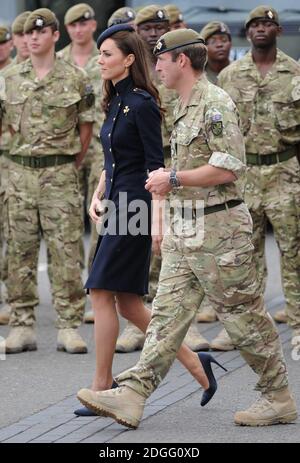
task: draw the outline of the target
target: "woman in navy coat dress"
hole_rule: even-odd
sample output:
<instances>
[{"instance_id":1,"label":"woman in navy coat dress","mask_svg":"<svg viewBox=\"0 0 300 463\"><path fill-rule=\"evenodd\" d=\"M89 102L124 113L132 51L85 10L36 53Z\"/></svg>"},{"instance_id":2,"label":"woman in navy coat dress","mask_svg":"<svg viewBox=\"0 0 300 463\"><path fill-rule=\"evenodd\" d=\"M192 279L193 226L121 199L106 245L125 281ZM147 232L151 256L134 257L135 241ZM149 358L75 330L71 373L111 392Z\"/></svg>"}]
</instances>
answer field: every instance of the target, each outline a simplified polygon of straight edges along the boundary
<instances>
[{"instance_id":1,"label":"woman in navy coat dress","mask_svg":"<svg viewBox=\"0 0 300 463\"><path fill-rule=\"evenodd\" d=\"M102 227L92 267L86 286L90 294L95 317L96 369L92 387L94 391L110 389L113 384L112 365L119 328L118 312L125 318L145 332L151 317L151 311L144 306L142 296L147 293L151 248L158 254L162 237L159 232L151 237L151 230L160 230L159 208L154 207L151 225L151 199L157 204L163 199L144 189L148 173L164 166L161 132L161 118L158 93L151 81L147 58L147 51L142 40L132 27L125 25L116 25L109 28L100 35L97 45L100 50L99 63L104 84L103 108L106 114L106 119L101 130L101 141L104 149L105 161L104 168L97 188L93 196L89 212L93 221L99 225L99 214L106 204L108 211L102 218ZM178 352L178 358L206 390L209 386L209 382L197 355L183 345ZM92 411L85 408L74 411L79 415L93 415ZM140 220L136 220L136 205L141 212Z\"/></svg>"}]
</instances>

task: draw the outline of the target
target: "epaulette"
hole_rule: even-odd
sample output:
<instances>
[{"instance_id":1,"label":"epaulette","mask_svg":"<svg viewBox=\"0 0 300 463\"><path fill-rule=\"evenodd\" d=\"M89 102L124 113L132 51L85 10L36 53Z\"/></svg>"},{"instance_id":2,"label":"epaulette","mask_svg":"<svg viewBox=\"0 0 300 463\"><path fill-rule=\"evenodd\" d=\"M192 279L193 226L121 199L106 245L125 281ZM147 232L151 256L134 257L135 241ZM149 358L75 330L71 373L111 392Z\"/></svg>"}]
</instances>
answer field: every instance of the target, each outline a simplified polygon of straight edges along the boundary
<instances>
[{"instance_id":1,"label":"epaulette","mask_svg":"<svg viewBox=\"0 0 300 463\"><path fill-rule=\"evenodd\" d=\"M133 92L138 95L140 95L147 99L150 99L151 97L151 95L146 91L142 89L135 87L134 89L133 87Z\"/></svg>"}]
</instances>

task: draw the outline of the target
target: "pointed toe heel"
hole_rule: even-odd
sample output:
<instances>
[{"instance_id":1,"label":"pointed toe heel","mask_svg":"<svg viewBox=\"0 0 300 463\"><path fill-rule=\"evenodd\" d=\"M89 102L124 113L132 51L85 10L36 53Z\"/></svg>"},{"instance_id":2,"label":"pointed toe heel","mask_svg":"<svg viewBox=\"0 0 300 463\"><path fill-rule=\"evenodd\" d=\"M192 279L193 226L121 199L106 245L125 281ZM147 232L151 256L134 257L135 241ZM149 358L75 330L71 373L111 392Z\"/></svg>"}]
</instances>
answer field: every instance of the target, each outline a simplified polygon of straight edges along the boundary
<instances>
[{"instance_id":1,"label":"pointed toe heel","mask_svg":"<svg viewBox=\"0 0 300 463\"><path fill-rule=\"evenodd\" d=\"M223 366L209 353L199 352L198 354L199 360L204 370L209 382L209 388L204 391L201 400L201 406L205 406L212 398L216 391L218 386L214 374L212 370L211 364L214 363L227 372L228 370Z\"/></svg>"}]
</instances>

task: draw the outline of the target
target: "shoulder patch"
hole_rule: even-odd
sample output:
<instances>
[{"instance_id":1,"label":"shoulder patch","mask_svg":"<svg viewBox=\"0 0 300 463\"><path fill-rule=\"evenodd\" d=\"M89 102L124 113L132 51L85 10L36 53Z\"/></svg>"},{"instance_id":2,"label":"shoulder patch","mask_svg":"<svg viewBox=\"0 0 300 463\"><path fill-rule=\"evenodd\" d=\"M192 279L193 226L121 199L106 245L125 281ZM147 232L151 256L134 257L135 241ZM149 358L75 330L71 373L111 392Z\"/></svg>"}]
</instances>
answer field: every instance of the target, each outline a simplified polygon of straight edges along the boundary
<instances>
[{"instance_id":1,"label":"shoulder patch","mask_svg":"<svg viewBox=\"0 0 300 463\"><path fill-rule=\"evenodd\" d=\"M215 109L210 117L211 127L212 133L216 136L221 136L223 132L223 128L222 115L219 111L216 110Z\"/></svg>"}]
</instances>

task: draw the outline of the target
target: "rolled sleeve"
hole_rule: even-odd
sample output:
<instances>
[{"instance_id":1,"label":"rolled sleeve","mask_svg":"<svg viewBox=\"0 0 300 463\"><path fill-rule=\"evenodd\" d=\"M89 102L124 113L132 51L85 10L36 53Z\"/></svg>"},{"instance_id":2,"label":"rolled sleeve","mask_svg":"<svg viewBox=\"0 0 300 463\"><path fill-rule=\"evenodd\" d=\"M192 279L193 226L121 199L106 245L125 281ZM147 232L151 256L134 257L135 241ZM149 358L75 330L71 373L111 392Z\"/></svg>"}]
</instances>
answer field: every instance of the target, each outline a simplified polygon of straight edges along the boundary
<instances>
[{"instance_id":1,"label":"rolled sleeve","mask_svg":"<svg viewBox=\"0 0 300 463\"><path fill-rule=\"evenodd\" d=\"M243 137L239 127L239 121L235 105L229 97L222 102L211 107L205 112L205 127L207 142L212 154L209 160L210 165L232 171L238 178L244 173L246 168L245 147Z\"/></svg>"},{"instance_id":2,"label":"rolled sleeve","mask_svg":"<svg viewBox=\"0 0 300 463\"><path fill-rule=\"evenodd\" d=\"M215 167L224 169L232 171L236 176L237 178L243 175L246 169L246 164L241 161L234 156L231 155L227 153L221 152L213 152L209 160L208 164Z\"/></svg>"}]
</instances>

